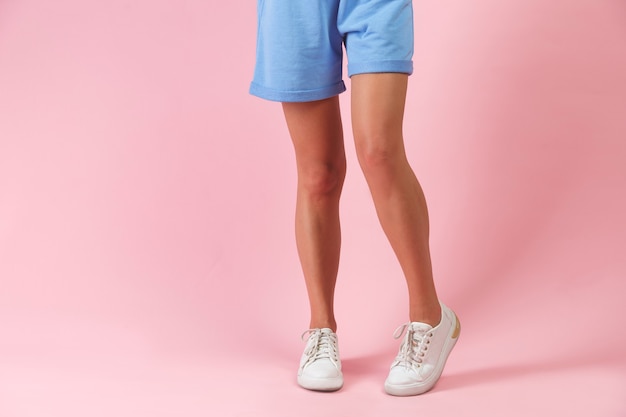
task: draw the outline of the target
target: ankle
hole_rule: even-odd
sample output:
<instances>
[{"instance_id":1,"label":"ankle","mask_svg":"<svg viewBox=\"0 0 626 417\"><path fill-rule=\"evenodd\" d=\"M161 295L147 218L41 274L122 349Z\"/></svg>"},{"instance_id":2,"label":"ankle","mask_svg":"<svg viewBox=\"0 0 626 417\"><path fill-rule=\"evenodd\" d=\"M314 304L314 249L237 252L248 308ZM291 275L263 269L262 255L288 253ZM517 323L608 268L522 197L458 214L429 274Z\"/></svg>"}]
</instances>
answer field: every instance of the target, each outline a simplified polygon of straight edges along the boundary
<instances>
[{"instance_id":1,"label":"ankle","mask_svg":"<svg viewBox=\"0 0 626 417\"><path fill-rule=\"evenodd\" d=\"M411 322L418 322L427 324L433 327L437 326L441 322L442 316L442 311L441 307L438 302L435 306L426 306L412 307L410 310L409 318Z\"/></svg>"},{"instance_id":2,"label":"ankle","mask_svg":"<svg viewBox=\"0 0 626 417\"><path fill-rule=\"evenodd\" d=\"M330 328L332 331L336 333L337 329L337 325L335 321L333 320L319 320L311 319L309 328L312 329Z\"/></svg>"}]
</instances>

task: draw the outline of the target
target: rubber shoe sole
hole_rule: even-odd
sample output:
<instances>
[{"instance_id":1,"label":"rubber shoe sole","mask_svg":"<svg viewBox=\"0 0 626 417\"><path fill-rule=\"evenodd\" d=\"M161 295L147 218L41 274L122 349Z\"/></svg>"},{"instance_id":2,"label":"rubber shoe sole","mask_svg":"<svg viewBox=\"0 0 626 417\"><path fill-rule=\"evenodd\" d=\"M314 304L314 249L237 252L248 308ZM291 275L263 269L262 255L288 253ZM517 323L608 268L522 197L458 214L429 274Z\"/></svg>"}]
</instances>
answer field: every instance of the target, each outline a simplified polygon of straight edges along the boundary
<instances>
[{"instance_id":1,"label":"rubber shoe sole","mask_svg":"<svg viewBox=\"0 0 626 417\"><path fill-rule=\"evenodd\" d=\"M343 387L343 377L339 376L334 378L314 378L302 375L299 375L297 379L298 384L303 388L310 390L316 391L329 392L337 391Z\"/></svg>"}]
</instances>

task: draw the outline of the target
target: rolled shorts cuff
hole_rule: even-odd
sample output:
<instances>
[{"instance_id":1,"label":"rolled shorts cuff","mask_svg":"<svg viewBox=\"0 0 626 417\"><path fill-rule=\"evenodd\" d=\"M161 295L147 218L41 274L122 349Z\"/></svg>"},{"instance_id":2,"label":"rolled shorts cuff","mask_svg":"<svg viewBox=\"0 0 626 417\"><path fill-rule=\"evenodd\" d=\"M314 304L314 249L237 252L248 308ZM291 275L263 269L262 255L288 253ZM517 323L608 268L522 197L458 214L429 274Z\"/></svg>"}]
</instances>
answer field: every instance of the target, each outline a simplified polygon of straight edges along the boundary
<instances>
[{"instance_id":1,"label":"rolled shorts cuff","mask_svg":"<svg viewBox=\"0 0 626 417\"><path fill-rule=\"evenodd\" d=\"M343 81L330 86L318 89L310 90L288 91L277 90L265 87L252 81L249 92L253 95L267 100L281 102L305 102L321 100L335 96L347 90Z\"/></svg>"},{"instance_id":2,"label":"rolled shorts cuff","mask_svg":"<svg viewBox=\"0 0 626 417\"><path fill-rule=\"evenodd\" d=\"M354 75L368 73L405 73L409 75L413 73L413 60L385 60L383 61L374 61L366 62L348 63L348 76L351 77Z\"/></svg>"}]
</instances>

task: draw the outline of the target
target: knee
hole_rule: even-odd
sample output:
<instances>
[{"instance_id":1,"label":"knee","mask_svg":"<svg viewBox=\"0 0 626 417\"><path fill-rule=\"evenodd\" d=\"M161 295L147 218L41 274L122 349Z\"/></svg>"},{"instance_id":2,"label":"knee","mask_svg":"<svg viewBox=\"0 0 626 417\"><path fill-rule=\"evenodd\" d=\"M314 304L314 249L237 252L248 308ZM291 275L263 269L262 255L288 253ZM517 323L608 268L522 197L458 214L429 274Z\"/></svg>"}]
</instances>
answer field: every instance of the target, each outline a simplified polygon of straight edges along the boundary
<instances>
[{"instance_id":1,"label":"knee","mask_svg":"<svg viewBox=\"0 0 626 417\"><path fill-rule=\"evenodd\" d=\"M357 142L357 155L361 168L366 176L379 176L392 174L403 162L406 159L404 151L400 141L391 141L384 138L372 138Z\"/></svg>"},{"instance_id":2,"label":"knee","mask_svg":"<svg viewBox=\"0 0 626 417\"><path fill-rule=\"evenodd\" d=\"M299 176L299 187L311 197L320 198L334 196L338 195L342 188L345 176L345 162L334 164L321 164L301 169Z\"/></svg>"}]
</instances>

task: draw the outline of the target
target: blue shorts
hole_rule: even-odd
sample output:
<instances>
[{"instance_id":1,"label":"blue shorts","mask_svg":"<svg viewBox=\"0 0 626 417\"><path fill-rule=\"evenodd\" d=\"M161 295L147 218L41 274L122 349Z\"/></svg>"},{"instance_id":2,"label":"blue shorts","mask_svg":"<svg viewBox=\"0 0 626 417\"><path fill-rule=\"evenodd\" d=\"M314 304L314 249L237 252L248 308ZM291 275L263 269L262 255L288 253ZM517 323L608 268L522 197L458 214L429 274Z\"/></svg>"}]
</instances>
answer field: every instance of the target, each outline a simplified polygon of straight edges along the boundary
<instances>
[{"instance_id":1,"label":"blue shorts","mask_svg":"<svg viewBox=\"0 0 626 417\"><path fill-rule=\"evenodd\" d=\"M345 43L348 60L348 76L365 73L412 73L413 67L412 59L414 38L412 0L258 0L258 30L256 63L253 81L250 88L251 94L268 100L286 102L299 102L319 100L331 97L345 91L346 87L342 79L342 47Z\"/></svg>"}]
</instances>

